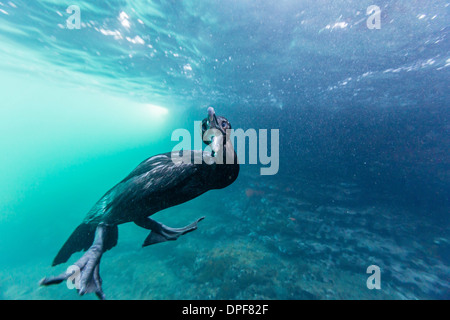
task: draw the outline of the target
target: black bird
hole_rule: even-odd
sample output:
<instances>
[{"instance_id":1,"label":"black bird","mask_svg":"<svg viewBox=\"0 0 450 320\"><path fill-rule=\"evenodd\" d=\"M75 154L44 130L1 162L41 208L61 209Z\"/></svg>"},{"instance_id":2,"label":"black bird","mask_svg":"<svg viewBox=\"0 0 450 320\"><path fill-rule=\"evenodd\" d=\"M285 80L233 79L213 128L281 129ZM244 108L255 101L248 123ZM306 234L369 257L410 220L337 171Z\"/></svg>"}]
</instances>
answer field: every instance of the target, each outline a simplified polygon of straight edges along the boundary
<instances>
[{"instance_id":1,"label":"black bird","mask_svg":"<svg viewBox=\"0 0 450 320\"><path fill-rule=\"evenodd\" d=\"M101 287L102 282L99 272L99 266L102 254L115 246L118 239L118 225L131 222L151 231L149 235L145 240L143 247L170 240L175 240L182 235L197 229L197 224L202 218L183 228L171 228L152 220L150 216L161 210L184 203L197 197L210 190L224 188L230 185L237 179L239 172L239 163L227 130L231 130L231 125L227 119L216 115L214 110L211 106L208 110L208 116L202 123L203 142L211 146L212 152L192 151L183 151L171 152L154 156L144 161L124 179L105 194L88 213L83 221L75 230L60 250L54 259L53 266L66 262L73 253L84 250L85 254L74 264L79 270L79 285L77 289L79 294L94 293L101 299L106 298ZM74 272L67 272L55 277L45 277L39 284L45 286L60 283L72 277Z\"/></svg>"}]
</instances>

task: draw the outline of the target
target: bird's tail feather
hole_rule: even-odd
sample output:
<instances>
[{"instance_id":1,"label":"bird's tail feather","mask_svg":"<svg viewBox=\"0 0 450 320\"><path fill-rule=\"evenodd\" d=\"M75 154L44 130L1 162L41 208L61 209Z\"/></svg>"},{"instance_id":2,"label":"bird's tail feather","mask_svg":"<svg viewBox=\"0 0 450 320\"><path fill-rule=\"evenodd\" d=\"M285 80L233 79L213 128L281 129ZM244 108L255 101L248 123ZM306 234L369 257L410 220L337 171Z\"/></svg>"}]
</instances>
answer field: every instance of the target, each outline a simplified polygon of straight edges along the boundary
<instances>
[{"instance_id":1,"label":"bird's tail feather","mask_svg":"<svg viewBox=\"0 0 450 320\"><path fill-rule=\"evenodd\" d=\"M86 251L90 247L94 240L96 227L98 227L94 224L88 224L82 223L77 227L59 251L53 261L52 266L55 266L62 263L66 262L70 258L73 253L78 252L82 250Z\"/></svg>"},{"instance_id":2,"label":"bird's tail feather","mask_svg":"<svg viewBox=\"0 0 450 320\"><path fill-rule=\"evenodd\" d=\"M88 250L93 243L94 242L95 234L98 225L94 224L90 224L82 223L77 227L65 243L56 256L53 261L52 266L55 266L62 263L66 262L70 258L73 253L78 252L84 250L84 251ZM118 229L117 225L104 225L105 229L105 234L103 242L103 252L105 252L116 246L118 239Z\"/></svg>"}]
</instances>

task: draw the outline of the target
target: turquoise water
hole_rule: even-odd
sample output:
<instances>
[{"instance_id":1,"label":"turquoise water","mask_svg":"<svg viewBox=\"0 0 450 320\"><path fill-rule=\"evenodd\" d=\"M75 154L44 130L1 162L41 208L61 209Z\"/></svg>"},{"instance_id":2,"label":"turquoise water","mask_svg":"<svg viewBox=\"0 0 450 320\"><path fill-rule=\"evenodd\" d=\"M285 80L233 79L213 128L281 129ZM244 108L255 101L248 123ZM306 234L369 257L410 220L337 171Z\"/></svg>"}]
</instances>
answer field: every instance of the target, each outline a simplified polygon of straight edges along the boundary
<instances>
[{"instance_id":1,"label":"turquoise water","mask_svg":"<svg viewBox=\"0 0 450 320\"><path fill-rule=\"evenodd\" d=\"M141 249L147 231L132 224L120 225L118 246L104 255L101 267L104 291L109 299L446 299L450 297L449 181L450 177L449 2L441 1L414 2L410 1L219 1L66 1L48 0L36 1L0 0L0 299L81 299L64 285L42 288L37 285L42 277L63 272L80 254L76 255L65 265L49 266L59 249L96 201L147 157L169 151L177 144L170 139L174 129L184 128L195 134L194 121L202 121L210 104L237 129L280 129L280 170L276 176L260 176L260 165L242 165L239 179L228 189L210 192L186 204L156 214L153 218L171 226L183 226L204 215L198 230L175 241ZM368 30L366 9L374 3L381 8L381 29ZM376 264L381 270L381 290L368 290L366 268ZM68 29L69 5L80 6L80 29Z\"/></svg>"}]
</instances>

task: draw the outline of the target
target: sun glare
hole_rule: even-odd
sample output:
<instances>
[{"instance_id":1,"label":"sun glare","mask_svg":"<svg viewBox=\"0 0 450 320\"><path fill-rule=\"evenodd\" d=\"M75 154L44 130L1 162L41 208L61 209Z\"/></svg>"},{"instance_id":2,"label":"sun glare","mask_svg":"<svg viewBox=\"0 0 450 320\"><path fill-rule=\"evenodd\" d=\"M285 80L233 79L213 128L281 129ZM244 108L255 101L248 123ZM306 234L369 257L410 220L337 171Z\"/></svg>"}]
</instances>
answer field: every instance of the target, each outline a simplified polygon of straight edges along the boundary
<instances>
[{"instance_id":1,"label":"sun glare","mask_svg":"<svg viewBox=\"0 0 450 320\"><path fill-rule=\"evenodd\" d=\"M147 104L146 106L149 111L150 115L160 117L167 115L169 112L170 111L166 108L156 105L151 104Z\"/></svg>"}]
</instances>

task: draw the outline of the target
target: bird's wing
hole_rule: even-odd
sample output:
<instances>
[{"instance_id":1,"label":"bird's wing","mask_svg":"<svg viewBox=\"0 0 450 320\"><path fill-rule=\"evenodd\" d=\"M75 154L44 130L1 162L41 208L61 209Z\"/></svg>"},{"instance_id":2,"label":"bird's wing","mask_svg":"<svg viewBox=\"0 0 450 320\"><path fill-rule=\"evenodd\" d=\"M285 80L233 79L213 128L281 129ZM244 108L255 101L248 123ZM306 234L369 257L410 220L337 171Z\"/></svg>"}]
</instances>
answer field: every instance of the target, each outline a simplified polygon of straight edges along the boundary
<instances>
[{"instance_id":1,"label":"bird's wing","mask_svg":"<svg viewBox=\"0 0 450 320\"><path fill-rule=\"evenodd\" d=\"M150 158L144 161L139 165L124 179L105 194L88 213L85 219L87 223L101 219L104 214L112 207L121 207L131 199L136 199L137 201L143 197L149 197L153 194L162 194L184 183L186 179L190 178L195 175L198 169L193 160L195 157L202 156L196 151L190 151L192 161L180 163L172 160L171 153L162 154Z\"/></svg>"}]
</instances>

